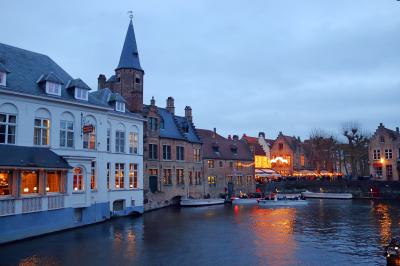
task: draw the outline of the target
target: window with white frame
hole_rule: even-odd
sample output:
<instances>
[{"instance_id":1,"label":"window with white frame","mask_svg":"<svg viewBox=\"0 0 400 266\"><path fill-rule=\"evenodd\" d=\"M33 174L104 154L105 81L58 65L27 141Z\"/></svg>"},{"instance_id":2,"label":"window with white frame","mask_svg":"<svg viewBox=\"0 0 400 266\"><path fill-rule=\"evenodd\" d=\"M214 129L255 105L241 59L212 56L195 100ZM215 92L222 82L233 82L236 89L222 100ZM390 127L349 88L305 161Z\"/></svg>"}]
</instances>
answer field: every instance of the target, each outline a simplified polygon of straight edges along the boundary
<instances>
[{"instance_id":1,"label":"window with white frame","mask_svg":"<svg viewBox=\"0 0 400 266\"><path fill-rule=\"evenodd\" d=\"M116 163L115 166L115 189L123 189L124 187L124 178L125 164L123 163Z\"/></svg>"},{"instance_id":2,"label":"window with white frame","mask_svg":"<svg viewBox=\"0 0 400 266\"><path fill-rule=\"evenodd\" d=\"M84 178L83 173L84 173L82 168L81 167L77 167L73 169L73 191L75 192L79 191L83 191L84 189Z\"/></svg>"},{"instance_id":3,"label":"window with white frame","mask_svg":"<svg viewBox=\"0 0 400 266\"><path fill-rule=\"evenodd\" d=\"M129 153L133 154L137 154L138 152L138 134L135 132L130 132L129 135Z\"/></svg>"},{"instance_id":4,"label":"window with white frame","mask_svg":"<svg viewBox=\"0 0 400 266\"><path fill-rule=\"evenodd\" d=\"M0 113L0 144L15 144L16 142L16 125L17 127L16 119L16 115L7 114L3 113Z\"/></svg>"},{"instance_id":5,"label":"window with white frame","mask_svg":"<svg viewBox=\"0 0 400 266\"><path fill-rule=\"evenodd\" d=\"M123 131L117 130L116 133L115 150L115 152L121 153L125 152L125 132Z\"/></svg>"},{"instance_id":6,"label":"window with white frame","mask_svg":"<svg viewBox=\"0 0 400 266\"><path fill-rule=\"evenodd\" d=\"M2 72L0 72L0 85L5 86L6 86L6 73Z\"/></svg>"},{"instance_id":7,"label":"window with white frame","mask_svg":"<svg viewBox=\"0 0 400 266\"><path fill-rule=\"evenodd\" d=\"M92 161L91 164L91 190L95 190L97 188L96 179L97 179L96 174L96 161Z\"/></svg>"},{"instance_id":8,"label":"window with white frame","mask_svg":"<svg viewBox=\"0 0 400 266\"><path fill-rule=\"evenodd\" d=\"M107 128L107 152L110 152L111 150L111 128Z\"/></svg>"},{"instance_id":9,"label":"window with white frame","mask_svg":"<svg viewBox=\"0 0 400 266\"><path fill-rule=\"evenodd\" d=\"M35 118L34 125L34 145L41 146L46 146L50 144L50 120L48 119L39 118Z\"/></svg>"},{"instance_id":10,"label":"window with white frame","mask_svg":"<svg viewBox=\"0 0 400 266\"><path fill-rule=\"evenodd\" d=\"M75 91L75 99L77 99L87 101L88 99L88 90L80 88L77 88L76 86Z\"/></svg>"},{"instance_id":11,"label":"window with white frame","mask_svg":"<svg viewBox=\"0 0 400 266\"><path fill-rule=\"evenodd\" d=\"M71 121L60 120L60 147L74 148L74 123Z\"/></svg>"},{"instance_id":12,"label":"window with white frame","mask_svg":"<svg viewBox=\"0 0 400 266\"><path fill-rule=\"evenodd\" d=\"M138 164L130 163L129 168L129 188L138 188Z\"/></svg>"},{"instance_id":13,"label":"window with white frame","mask_svg":"<svg viewBox=\"0 0 400 266\"><path fill-rule=\"evenodd\" d=\"M373 159L376 160L380 160L381 156L380 155L380 150L379 149L377 150L373 150Z\"/></svg>"},{"instance_id":14,"label":"window with white frame","mask_svg":"<svg viewBox=\"0 0 400 266\"><path fill-rule=\"evenodd\" d=\"M121 102L116 102L116 111L121 112L125 112L125 103Z\"/></svg>"},{"instance_id":15,"label":"window with white frame","mask_svg":"<svg viewBox=\"0 0 400 266\"><path fill-rule=\"evenodd\" d=\"M61 96L61 85L57 83L51 82L46 82L46 93L49 94L60 96Z\"/></svg>"},{"instance_id":16,"label":"window with white frame","mask_svg":"<svg viewBox=\"0 0 400 266\"><path fill-rule=\"evenodd\" d=\"M388 159L392 159L392 149L385 149L385 158Z\"/></svg>"},{"instance_id":17,"label":"window with white frame","mask_svg":"<svg viewBox=\"0 0 400 266\"><path fill-rule=\"evenodd\" d=\"M83 140L83 148L86 149L95 150L96 148L96 129L94 125L86 125L85 127L84 125Z\"/></svg>"}]
</instances>

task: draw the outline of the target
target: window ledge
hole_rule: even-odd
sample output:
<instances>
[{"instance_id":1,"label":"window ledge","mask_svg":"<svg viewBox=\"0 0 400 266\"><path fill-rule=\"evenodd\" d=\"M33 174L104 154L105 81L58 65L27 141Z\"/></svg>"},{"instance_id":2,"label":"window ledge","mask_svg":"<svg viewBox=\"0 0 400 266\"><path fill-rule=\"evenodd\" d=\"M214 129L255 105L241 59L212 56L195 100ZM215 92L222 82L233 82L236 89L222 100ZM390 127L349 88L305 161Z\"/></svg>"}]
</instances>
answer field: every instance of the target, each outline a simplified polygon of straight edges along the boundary
<instances>
[{"instance_id":1,"label":"window ledge","mask_svg":"<svg viewBox=\"0 0 400 266\"><path fill-rule=\"evenodd\" d=\"M7 194L7 196L3 195L4 196L0 196L0 201L5 200L15 200L16 198L12 196L8 196Z\"/></svg>"},{"instance_id":2,"label":"window ledge","mask_svg":"<svg viewBox=\"0 0 400 266\"><path fill-rule=\"evenodd\" d=\"M85 194L85 191L83 190L79 191L73 191L72 194Z\"/></svg>"},{"instance_id":3,"label":"window ledge","mask_svg":"<svg viewBox=\"0 0 400 266\"><path fill-rule=\"evenodd\" d=\"M97 193L98 191L97 187L96 189L92 189L90 190L92 194L93 193Z\"/></svg>"}]
</instances>

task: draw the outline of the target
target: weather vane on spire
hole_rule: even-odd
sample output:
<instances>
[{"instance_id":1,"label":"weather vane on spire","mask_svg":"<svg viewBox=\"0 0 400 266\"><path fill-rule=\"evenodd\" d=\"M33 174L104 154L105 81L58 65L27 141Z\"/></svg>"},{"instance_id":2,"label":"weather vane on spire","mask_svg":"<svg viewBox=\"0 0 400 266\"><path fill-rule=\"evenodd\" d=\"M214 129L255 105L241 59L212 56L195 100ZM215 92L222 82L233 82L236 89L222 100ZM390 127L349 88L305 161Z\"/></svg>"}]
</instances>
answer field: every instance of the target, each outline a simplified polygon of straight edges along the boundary
<instances>
[{"instance_id":1,"label":"weather vane on spire","mask_svg":"<svg viewBox=\"0 0 400 266\"><path fill-rule=\"evenodd\" d=\"M133 11L129 11L127 12L129 15L130 20L132 20L133 16Z\"/></svg>"}]
</instances>

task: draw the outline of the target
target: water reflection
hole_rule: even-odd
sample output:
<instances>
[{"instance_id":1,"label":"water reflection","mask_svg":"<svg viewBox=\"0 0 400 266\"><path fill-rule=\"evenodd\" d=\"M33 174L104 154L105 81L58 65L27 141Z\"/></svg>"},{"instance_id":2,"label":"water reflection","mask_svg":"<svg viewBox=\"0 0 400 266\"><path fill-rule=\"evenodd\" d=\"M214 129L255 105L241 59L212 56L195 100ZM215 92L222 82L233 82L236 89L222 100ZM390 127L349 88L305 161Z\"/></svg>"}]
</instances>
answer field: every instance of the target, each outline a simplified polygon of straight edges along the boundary
<instances>
[{"instance_id":1,"label":"water reflection","mask_svg":"<svg viewBox=\"0 0 400 266\"><path fill-rule=\"evenodd\" d=\"M294 254L297 244L293 236L294 226L296 214L296 209L290 208L267 209L253 208L251 214L252 230L254 234L254 244L256 251L255 255L259 257L259 264L263 265L266 263L273 265L291 265L295 264Z\"/></svg>"},{"instance_id":2,"label":"water reflection","mask_svg":"<svg viewBox=\"0 0 400 266\"><path fill-rule=\"evenodd\" d=\"M374 217L375 216L377 220L379 227L380 238L380 242L382 245L386 245L389 243L392 236L391 229L392 222L389 211L389 206L383 203L379 203L374 206L373 210L375 213Z\"/></svg>"}]
</instances>

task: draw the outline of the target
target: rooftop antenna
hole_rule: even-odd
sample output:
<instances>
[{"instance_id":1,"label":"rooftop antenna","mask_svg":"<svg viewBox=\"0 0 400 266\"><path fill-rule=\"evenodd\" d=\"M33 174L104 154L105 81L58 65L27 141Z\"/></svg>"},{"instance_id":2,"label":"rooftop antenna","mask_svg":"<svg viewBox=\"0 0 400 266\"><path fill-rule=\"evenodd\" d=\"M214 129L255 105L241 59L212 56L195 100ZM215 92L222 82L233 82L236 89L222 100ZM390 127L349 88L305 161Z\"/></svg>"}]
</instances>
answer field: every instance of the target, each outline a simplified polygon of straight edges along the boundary
<instances>
[{"instance_id":1,"label":"rooftop antenna","mask_svg":"<svg viewBox=\"0 0 400 266\"><path fill-rule=\"evenodd\" d=\"M127 12L131 21L133 18L133 11L129 11Z\"/></svg>"}]
</instances>

